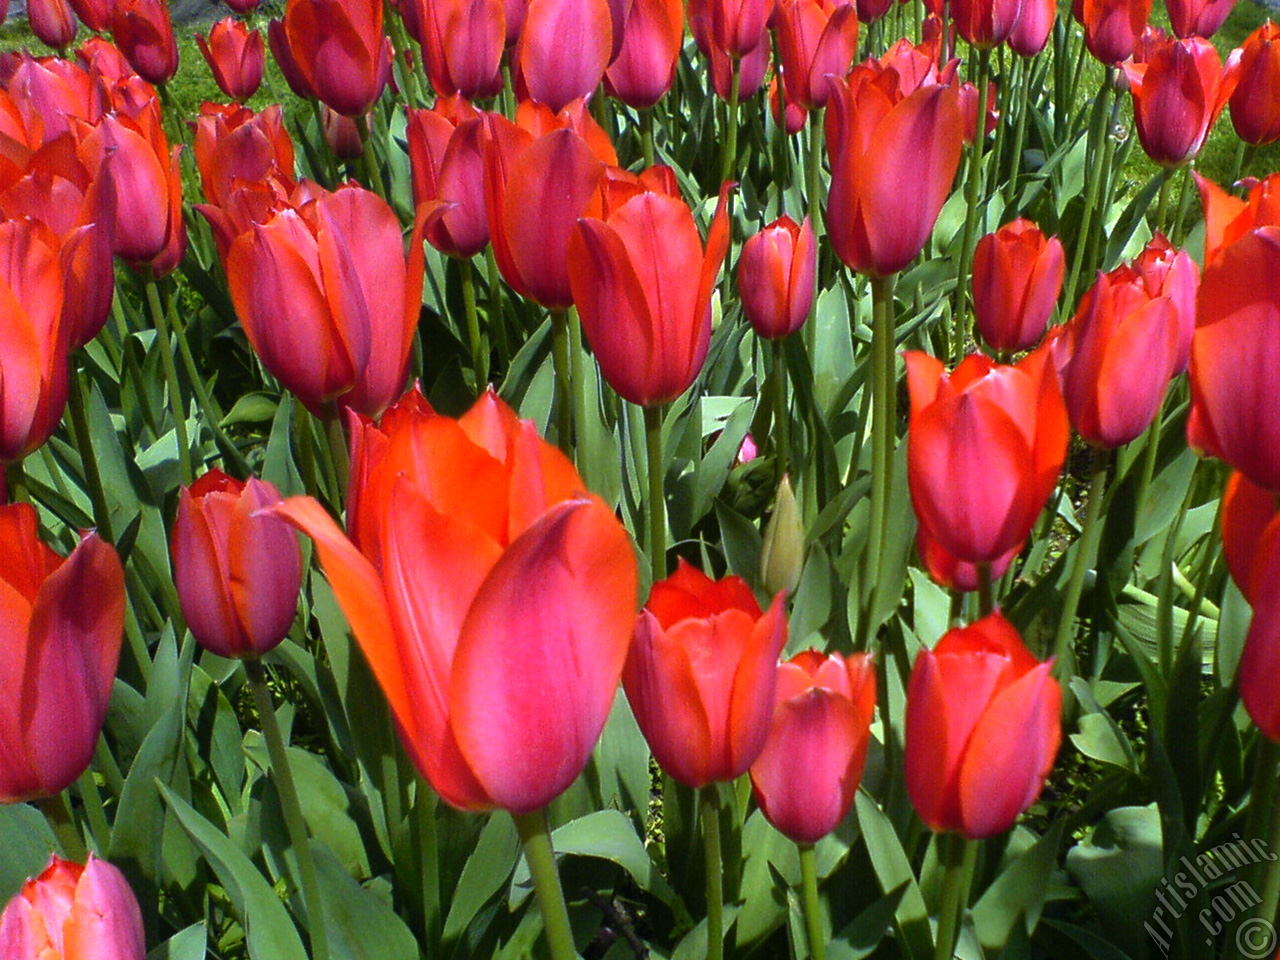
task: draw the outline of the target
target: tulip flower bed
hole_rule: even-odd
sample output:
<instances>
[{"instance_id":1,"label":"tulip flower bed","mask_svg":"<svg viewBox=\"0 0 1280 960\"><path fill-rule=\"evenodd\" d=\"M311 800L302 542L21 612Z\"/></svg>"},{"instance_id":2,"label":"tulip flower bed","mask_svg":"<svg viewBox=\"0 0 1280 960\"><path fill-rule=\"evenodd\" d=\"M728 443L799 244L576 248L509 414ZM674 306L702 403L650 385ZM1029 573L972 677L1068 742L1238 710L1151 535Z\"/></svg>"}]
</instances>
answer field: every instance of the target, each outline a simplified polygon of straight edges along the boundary
<instances>
[{"instance_id":1,"label":"tulip flower bed","mask_svg":"<svg viewBox=\"0 0 1280 960\"><path fill-rule=\"evenodd\" d=\"M1083 0L1068 12L1042 0L391 0L228 0L230 16L178 38L163 0L27 0L30 44L0 55L0 607L0 960L390 960L546 957L1095 960L1280 956L1280 213L1280 33L1244 0Z\"/></svg>"}]
</instances>

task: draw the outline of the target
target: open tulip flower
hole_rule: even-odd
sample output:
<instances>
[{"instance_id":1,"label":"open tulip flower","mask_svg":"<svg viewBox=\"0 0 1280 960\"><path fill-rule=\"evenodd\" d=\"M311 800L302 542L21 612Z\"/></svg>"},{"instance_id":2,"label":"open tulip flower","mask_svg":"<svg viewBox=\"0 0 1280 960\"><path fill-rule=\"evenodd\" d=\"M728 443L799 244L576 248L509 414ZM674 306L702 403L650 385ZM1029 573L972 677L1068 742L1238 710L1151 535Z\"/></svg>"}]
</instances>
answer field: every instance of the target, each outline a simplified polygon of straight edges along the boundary
<instances>
[{"instance_id":1,"label":"open tulip flower","mask_svg":"<svg viewBox=\"0 0 1280 960\"><path fill-rule=\"evenodd\" d=\"M1234 243L1258 227L1280 225L1280 173L1275 173L1251 184L1246 200L1230 194L1208 179L1195 174L1203 206L1205 229L1205 264L1207 269L1215 265L1222 253Z\"/></svg>"},{"instance_id":2,"label":"open tulip flower","mask_svg":"<svg viewBox=\"0 0 1280 960\"><path fill-rule=\"evenodd\" d=\"M519 815L538 810L564 791L582 770L611 710L634 623L638 571L630 540L608 506L587 493L569 461L490 392L459 420L433 414L419 396L409 395L384 415L382 429L364 421L355 431L351 517L360 550L313 499L294 498L275 510L314 538L326 574L393 711L404 744L415 764L447 802L466 811L500 807Z\"/></svg>"},{"instance_id":3,"label":"open tulip flower","mask_svg":"<svg viewBox=\"0 0 1280 960\"><path fill-rule=\"evenodd\" d=\"M54 795L75 781L89 765L101 731L114 681L123 633L125 602L123 570L115 550L94 534L88 534L65 561L38 539L36 511L28 504L0 505L0 600L4 605L4 633L0 637L0 686L13 693L0 701L0 804Z\"/></svg>"},{"instance_id":4,"label":"open tulip flower","mask_svg":"<svg viewBox=\"0 0 1280 960\"><path fill-rule=\"evenodd\" d=\"M244 106L205 103L194 123L194 154L204 196L212 207L220 207L230 202L233 194L248 185L264 185L270 181L279 184L279 192L287 196L296 186L294 179L294 146L283 122L283 112L279 105L272 105L259 114ZM207 207L199 207L212 221ZM221 232L215 225L215 238ZM234 235L226 238L228 247Z\"/></svg>"},{"instance_id":5,"label":"open tulip flower","mask_svg":"<svg viewBox=\"0 0 1280 960\"><path fill-rule=\"evenodd\" d=\"M676 573L655 585L635 625L635 636L623 676L624 688L638 724L660 766L678 782L693 788L734 779L748 770L764 746L774 702L777 657L786 641L787 627L782 593L778 594L767 612L763 612L746 582L733 575L715 582L682 559Z\"/></svg>"},{"instance_id":6,"label":"open tulip flower","mask_svg":"<svg viewBox=\"0 0 1280 960\"><path fill-rule=\"evenodd\" d=\"M0 955L9 960L143 960L146 954L142 914L135 896L123 874L111 864L91 854L84 866L54 855L41 875L27 881L0 914Z\"/></svg>"},{"instance_id":7,"label":"open tulip flower","mask_svg":"<svg viewBox=\"0 0 1280 960\"><path fill-rule=\"evenodd\" d=\"M1000 613L993 613L969 626L948 631L931 650L922 651L915 662L907 690L904 767L908 793L919 816L934 832L957 832L972 840L1004 833L1038 797L1056 756L1060 738L1061 689L1051 674L1052 662L1037 662L1012 626Z\"/></svg>"},{"instance_id":8,"label":"open tulip flower","mask_svg":"<svg viewBox=\"0 0 1280 960\"><path fill-rule=\"evenodd\" d=\"M766 818L789 839L801 844L813 844L836 828L847 814L860 782L868 748L876 696L874 663L866 653L846 657L809 650L778 666L774 710L765 746L750 770L753 788Z\"/></svg>"}]
</instances>

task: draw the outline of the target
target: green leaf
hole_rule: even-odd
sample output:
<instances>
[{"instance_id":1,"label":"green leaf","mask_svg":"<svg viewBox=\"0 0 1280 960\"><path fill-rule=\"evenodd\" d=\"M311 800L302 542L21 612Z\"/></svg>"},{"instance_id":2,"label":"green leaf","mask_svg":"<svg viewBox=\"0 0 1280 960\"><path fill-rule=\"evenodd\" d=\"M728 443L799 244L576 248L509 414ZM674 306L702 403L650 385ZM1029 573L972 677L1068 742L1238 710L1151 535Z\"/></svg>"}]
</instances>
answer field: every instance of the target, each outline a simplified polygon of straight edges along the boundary
<instances>
[{"instance_id":1,"label":"green leaf","mask_svg":"<svg viewBox=\"0 0 1280 960\"><path fill-rule=\"evenodd\" d=\"M742 578L749 584L755 585L758 581L759 561L762 545L762 537L755 524L722 501L716 499L714 507L721 531L723 547L730 572Z\"/></svg>"},{"instance_id":2,"label":"green leaf","mask_svg":"<svg viewBox=\"0 0 1280 960\"><path fill-rule=\"evenodd\" d=\"M520 849L519 840L513 820L506 814L490 816L464 868L453 897L445 923L443 937L446 942L454 939L465 931L489 900L503 887L516 865Z\"/></svg>"},{"instance_id":3,"label":"green leaf","mask_svg":"<svg viewBox=\"0 0 1280 960\"><path fill-rule=\"evenodd\" d=\"M221 421L220 426L224 427L242 423L259 423L273 420L280 405L279 397L258 392L247 394L239 398Z\"/></svg>"},{"instance_id":4,"label":"green leaf","mask_svg":"<svg viewBox=\"0 0 1280 960\"><path fill-rule=\"evenodd\" d=\"M48 863L50 853L58 847L57 841L44 816L32 806L25 804L0 805L0 903L6 902L17 893L28 878L38 875Z\"/></svg>"},{"instance_id":5,"label":"green leaf","mask_svg":"<svg viewBox=\"0 0 1280 960\"><path fill-rule=\"evenodd\" d=\"M418 946L412 933L387 902L356 882L322 842L314 839L311 843L325 915L325 925L332 957L336 960L418 960Z\"/></svg>"},{"instance_id":6,"label":"green leaf","mask_svg":"<svg viewBox=\"0 0 1280 960\"><path fill-rule=\"evenodd\" d=\"M858 792L855 802L856 814L881 891L886 895L904 888L894 916L901 935L903 947L909 957L920 960L931 956L933 944L928 912L909 860L891 823L873 799L863 791Z\"/></svg>"},{"instance_id":7,"label":"green leaf","mask_svg":"<svg viewBox=\"0 0 1280 960\"><path fill-rule=\"evenodd\" d=\"M206 943L207 935L204 923L195 923L174 935L147 955L147 960L205 960L207 947Z\"/></svg>"},{"instance_id":8,"label":"green leaf","mask_svg":"<svg viewBox=\"0 0 1280 960\"><path fill-rule=\"evenodd\" d=\"M1057 851L1065 825L1065 821L1057 820L1046 833L1015 858L986 890L973 909L974 927L984 949L1003 948L1008 941L1016 923L1022 918L1024 931L1029 934L1036 928L1049 891L1051 878L1057 862Z\"/></svg>"},{"instance_id":9,"label":"green leaf","mask_svg":"<svg viewBox=\"0 0 1280 960\"><path fill-rule=\"evenodd\" d=\"M909 885L905 882L897 888L877 899L834 936L828 948L828 960L862 960L875 952L892 926L895 914Z\"/></svg>"}]
</instances>

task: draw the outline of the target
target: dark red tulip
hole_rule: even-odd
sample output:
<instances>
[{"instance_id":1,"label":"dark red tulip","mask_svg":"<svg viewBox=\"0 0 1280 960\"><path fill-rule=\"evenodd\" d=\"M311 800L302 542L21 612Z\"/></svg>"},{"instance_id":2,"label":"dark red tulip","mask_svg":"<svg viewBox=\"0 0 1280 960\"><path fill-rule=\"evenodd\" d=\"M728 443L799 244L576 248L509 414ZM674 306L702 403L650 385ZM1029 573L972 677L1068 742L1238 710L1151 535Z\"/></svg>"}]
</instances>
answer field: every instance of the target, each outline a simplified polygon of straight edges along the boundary
<instances>
[{"instance_id":1,"label":"dark red tulip","mask_svg":"<svg viewBox=\"0 0 1280 960\"><path fill-rule=\"evenodd\" d=\"M166 0L114 0L112 15L112 31L115 42L138 74L152 84L164 84L174 76L178 67L179 55Z\"/></svg>"},{"instance_id":2,"label":"dark red tulip","mask_svg":"<svg viewBox=\"0 0 1280 960\"><path fill-rule=\"evenodd\" d=\"M89 29L96 32L104 32L110 28L111 18L114 0L68 0L78 19Z\"/></svg>"},{"instance_id":3,"label":"dark red tulip","mask_svg":"<svg viewBox=\"0 0 1280 960\"><path fill-rule=\"evenodd\" d=\"M1241 48L1232 54L1229 64L1234 60L1238 61L1237 84L1229 99L1231 120L1238 136L1246 143L1256 146L1268 144L1280 139L1280 28L1268 20L1245 40Z\"/></svg>"},{"instance_id":4,"label":"dark red tulip","mask_svg":"<svg viewBox=\"0 0 1280 960\"><path fill-rule=\"evenodd\" d=\"M951 14L956 30L962 38L975 47L989 50L999 45L1009 38L1019 21L1024 0L951 0Z\"/></svg>"},{"instance_id":5,"label":"dark red tulip","mask_svg":"<svg viewBox=\"0 0 1280 960\"><path fill-rule=\"evenodd\" d=\"M1090 52L1103 64L1116 65L1132 56L1150 16L1151 0L1074 0L1073 13L1083 26L1086 44Z\"/></svg>"},{"instance_id":6,"label":"dark red tulip","mask_svg":"<svg viewBox=\"0 0 1280 960\"><path fill-rule=\"evenodd\" d=\"M443 254L465 259L479 253L489 242L489 230L484 198L485 177L483 123L478 114L468 117L460 113L452 117L436 110L410 110L406 133L412 167L414 207L430 204L425 230L426 239Z\"/></svg>"},{"instance_id":7,"label":"dark red tulip","mask_svg":"<svg viewBox=\"0 0 1280 960\"><path fill-rule=\"evenodd\" d=\"M27 15L31 30L41 42L57 49L62 49L69 45L76 35L77 20L68 0L27 0Z\"/></svg>"}]
</instances>

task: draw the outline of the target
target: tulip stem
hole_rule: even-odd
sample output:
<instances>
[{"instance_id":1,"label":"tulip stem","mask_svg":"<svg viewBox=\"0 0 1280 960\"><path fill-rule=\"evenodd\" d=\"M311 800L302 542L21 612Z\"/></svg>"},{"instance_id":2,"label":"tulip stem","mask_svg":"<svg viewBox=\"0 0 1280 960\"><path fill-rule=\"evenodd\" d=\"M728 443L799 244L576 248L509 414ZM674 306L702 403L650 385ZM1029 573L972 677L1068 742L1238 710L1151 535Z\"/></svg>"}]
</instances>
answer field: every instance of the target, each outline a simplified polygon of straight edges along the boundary
<instances>
[{"instance_id":1,"label":"tulip stem","mask_svg":"<svg viewBox=\"0 0 1280 960\"><path fill-rule=\"evenodd\" d=\"M471 355L474 384L477 395L483 392L488 383L488 348L482 337L479 325L472 262L468 259L463 259L459 263L468 337Z\"/></svg>"},{"instance_id":2,"label":"tulip stem","mask_svg":"<svg viewBox=\"0 0 1280 960\"><path fill-rule=\"evenodd\" d=\"M774 436L775 442L775 482L780 483L787 472L790 459L788 396L788 378L783 340L775 339L770 341L772 365L771 374L775 424Z\"/></svg>"},{"instance_id":3,"label":"tulip stem","mask_svg":"<svg viewBox=\"0 0 1280 960\"><path fill-rule=\"evenodd\" d=\"M488 314L487 321L489 329L495 337L500 361L504 369L509 368L512 357L503 312L503 294L497 265L492 245L486 245L485 255L488 285Z\"/></svg>"},{"instance_id":4,"label":"tulip stem","mask_svg":"<svg viewBox=\"0 0 1280 960\"><path fill-rule=\"evenodd\" d=\"M815 107L810 109L808 129L808 154L806 166L806 208L815 237L821 237L823 230L823 219L820 194L821 184L822 150L823 143L822 108Z\"/></svg>"},{"instance_id":5,"label":"tulip stem","mask_svg":"<svg viewBox=\"0 0 1280 960\"><path fill-rule=\"evenodd\" d=\"M738 129L738 121L741 75L741 65L735 57L731 62L730 95L727 111L727 128L722 157L720 181L722 182L731 178L736 164Z\"/></svg>"},{"instance_id":6,"label":"tulip stem","mask_svg":"<svg viewBox=\"0 0 1280 960\"><path fill-rule=\"evenodd\" d=\"M873 396L872 423L872 480L869 537L864 565L864 583L868 585L867 630L872 632L876 626L871 622L878 600L880 573L887 534L888 500L892 490L894 445L896 430L896 356L894 352L894 292L896 274L872 279L873 319L871 373ZM855 463L850 466L850 482L856 469Z\"/></svg>"},{"instance_id":7,"label":"tulip stem","mask_svg":"<svg viewBox=\"0 0 1280 960\"><path fill-rule=\"evenodd\" d=\"M1094 459L1085 517L1077 546L1077 553L1060 616L1054 647L1054 674L1063 685L1069 681L1074 662L1072 645L1075 629L1075 618L1081 595L1086 572L1092 567L1101 532L1100 515L1105 492L1110 453L1107 449L1095 448L1093 452Z\"/></svg>"},{"instance_id":8,"label":"tulip stem","mask_svg":"<svg viewBox=\"0 0 1280 960\"><path fill-rule=\"evenodd\" d=\"M713 782L700 790L700 807L706 880L707 914L707 960L723 960L724 950L723 905L723 873L719 816L720 812L719 785Z\"/></svg>"},{"instance_id":9,"label":"tulip stem","mask_svg":"<svg viewBox=\"0 0 1280 960\"><path fill-rule=\"evenodd\" d=\"M553 960L572 960L578 956L555 861L546 808L529 813L512 815L534 883L536 897L543 916L544 930Z\"/></svg>"},{"instance_id":10,"label":"tulip stem","mask_svg":"<svg viewBox=\"0 0 1280 960\"><path fill-rule=\"evenodd\" d=\"M1280 764L1280 746L1259 732L1254 753L1254 775L1243 835L1248 838L1264 837L1272 851L1280 840L1280 806L1276 802L1277 769ZM1274 921L1280 886L1280 861L1269 862L1263 859L1255 863L1244 878L1249 890L1258 891L1261 886L1261 903L1253 908L1242 911L1236 918L1236 933L1227 940L1234 948L1225 955L1232 960L1248 960L1248 956L1240 949L1245 945L1238 939L1240 930L1257 924L1250 922L1255 918L1260 918L1270 923Z\"/></svg>"},{"instance_id":11,"label":"tulip stem","mask_svg":"<svg viewBox=\"0 0 1280 960\"><path fill-rule=\"evenodd\" d=\"M990 563L978 563L977 568L979 617L984 617L994 612L996 608L994 596L992 572L992 567Z\"/></svg>"},{"instance_id":12,"label":"tulip stem","mask_svg":"<svg viewBox=\"0 0 1280 960\"><path fill-rule=\"evenodd\" d=\"M4 478L8 503L31 502L30 492L27 484L23 457L8 462L4 466Z\"/></svg>"},{"instance_id":13,"label":"tulip stem","mask_svg":"<svg viewBox=\"0 0 1280 960\"><path fill-rule=\"evenodd\" d=\"M1086 175L1086 192L1081 224L1070 273L1061 303L1064 310L1069 314L1074 311L1076 289L1090 243L1094 216L1100 182L1105 176L1106 166L1109 162L1108 152L1103 143L1104 137L1108 144L1115 142L1105 129L1108 116L1107 102L1112 90L1109 73L1103 82L1094 106L1093 116L1088 134L1088 155L1092 156L1095 168Z\"/></svg>"},{"instance_id":14,"label":"tulip stem","mask_svg":"<svg viewBox=\"0 0 1280 960\"><path fill-rule=\"evenodd\" d=\"M574 459L584 483L590 489L597 478L586 456L586 426L588 415L588 401L585 379L585 354L583 346L581 322L576 310L571 307L571 315L568 320L569 336L570 383L575 441L575 454Z\"/></svg>"},{"instance_id":15,"label":"tulip stem","mask_svg":"<svg viewBox=\"0 0 1280 960\"><path fill-rule=\"evenodd\" d=\"M938 836L939 854L943 861L944 869L942 896L938 919L937 938L935 942L934 960L950 960L954 957L977 860L978 842L956 834L949 833Z\"/></svg>"},{"instance_id":16,"label":"tulip stem","mask_svg":"<svg viewBox=\"0 0 1280 960\"><path fill-rule=\"evenodd\" d=\"M967 174L966 210L962 240L961 254L956 267L952 322L951 360L953 365L958 363L963 353L968 330L968 285L966 279L970 273L977 230L979 205L983 198L982 177L982 162L986 136L986 117L988 105L990 68L990 49L979 49L975 82L978 90L978 106Z\"/></svg>"},{"instance_id":17,"label":"tulip stem","mask_svg":"<svg viewBox=\"0 0 1280 960\"><path fill-rule=\"evenodd\" d=\"M173 344L166 311L162 306L156 280L148 280L145 284L147 299L157 334L163 373L167 384L174 423L181 483L186 487L194 482L194 471L183 401L181 396L173 353Z\"/></svg>"},{"instance_id":18,"label":"tulip stem","mask_svg":"<svg viewBox=\"0 0 1280 960\"><path fill-rule=\"evenodd\" d=\"M811 960L826 960L826 943L821 924L821 910L818 894L816 860L815 850L813 844L796 844L799 852L802 882L802 903Z\"/></svg>"},{"instance_id":19,"label":"tulip stem","mask_svg":"<svg viewBox=\"0 0 1280 960\"><path fill-rule=\"evenodd\" d=\"M289 835L297 860L300 881L308 918L308 928L314 960L328 960L329 954L324 909L320 896L314 860L283 736L279 726L262 662L257 659L246 659L244 666L270 759L271 771Z\"/></svg>"},{"instance_id":20,"label":"tulip stem","mask_svg":"<svg viewBox=\"0 0 1280 960\"><path fill-rule=\"evenodd\" d=\"M1021 171L1021 157L1026 131L1027 117L1031 107L1031 70L1028 65L1022 72L1022 81L1016 87L1019 104L1019 109L1015 128L1010 165L1009 179L1006 183L1005 207L1012 207L1015 203L1018 184Z\"/></svg>"},{"instance_id":21,"label":"tulip stem","mask_svg":"<svg viewBox=\"0 0 1280 960\"><path fill-rule=\"evenodd\" d=\"M655 157L652 108L640 109L641 140L643 164L646 169L653 166Z\"/></svg>"},{"instance_id":22,"label":"tulip stem","mask_svg":"<svg viewBox=\"0 0 1280 960\"><path fill-rule=\"evenodd\" d=\"M573 458L572 436L572 404L570 360L570 338L568 312L564 309L552 309L551 313L553 366L556 385L556 405L557 445L566 456Z\"/></svg>"},{"instance_id":23,"label":"tulip stem","mask_svg":"<svg viewBox=\"0 0 1280 960\"><path fill-rule=\"evenodd\" d=\"M372 139L367 116L363 114L354 118L362 146L362 162L365 169L365 177L369 182L367 187L385 201L387 197L375 154L374 156Z\"/></svg>"},{"instance_id":24,"label":"tulip stem","mask_svg":"<svg viewBox=\"0 0 1280 960\"><path fill-rule=\"evenodd\" d=\"M65 858L82 863L87 859L88 851L81 835L76 826L67 794L65 790L53 795L39 798L33 801L33 805L45 816L53 831Z\"/></svg>"},{"instance_id":25,"label":"tulip stem","mask_svg":"<svg viewBox=\"0 0 1280 960\"><path fill-rule=\"evenodd\" d=\"M646 515L648 522L648 548L651 562L652 582L656 583L666 578L666 555L665 533L666 529L665 502L665 451L662 433L663 423L663 406L644 407L644 419L646 438L647 466L649 487Z\"/></svg>"},{"instance_id":26,"label":"tulip stem","mask_svg":"<svg viewBox=\"0 0 1280 960\"><path fill-rule=\"evenodd\" d=\"M1160 171L1160 183L1154 225L1154 230L1160 232L1166 232L1169 227L1167 216L1172 176L1171 171L1166 168Z\"/></svg>"}]
</instances>

